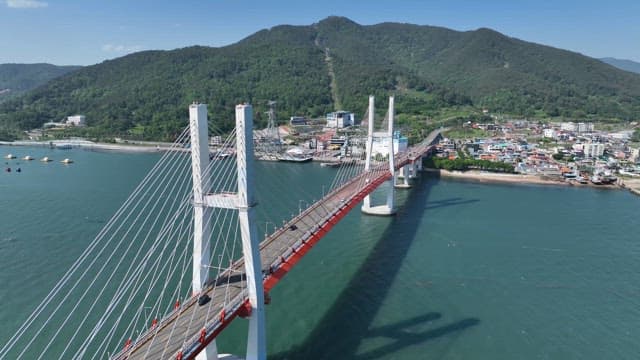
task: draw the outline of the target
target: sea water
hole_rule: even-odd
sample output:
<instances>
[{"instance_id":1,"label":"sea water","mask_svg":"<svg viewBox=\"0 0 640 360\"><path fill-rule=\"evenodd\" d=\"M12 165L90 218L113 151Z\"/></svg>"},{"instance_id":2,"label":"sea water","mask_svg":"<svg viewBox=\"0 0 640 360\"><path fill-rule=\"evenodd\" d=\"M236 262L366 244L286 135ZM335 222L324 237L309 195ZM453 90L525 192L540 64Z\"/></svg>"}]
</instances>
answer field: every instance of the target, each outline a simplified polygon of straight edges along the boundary
<instances>
[{"instance_id":1,"label":"sea water","mask_svg":"<svg viewBox=\"0 0 640 360\"><path fill-rule=\"evenodd\" d=\"M626 192L583 188L524 185L497 185L439 179L422 175L410 190L397 190L398 213L392 217L374 217L361 214L356 207L271 291L272 302L267 308L267 333L269 358L282 359L637 359L640 353L640 244L639 199ZM34 156L36 161L4 160L13 171L0 173L0 344L4 344L86 247L161 155L1 147L3 153ZM257 162L259 213L290 218L329 188L336 171L311 164ZM217 338L220 352L245 353L246 320L238 319ZM279 225L263 221L257 225L262 236ZM71 157L76 163L64 166L57 161ZM36 159L49 155L55 161L43 164ZM374 200L382 200L385 194L377 193Z\"/></svg>"}]
</instances>

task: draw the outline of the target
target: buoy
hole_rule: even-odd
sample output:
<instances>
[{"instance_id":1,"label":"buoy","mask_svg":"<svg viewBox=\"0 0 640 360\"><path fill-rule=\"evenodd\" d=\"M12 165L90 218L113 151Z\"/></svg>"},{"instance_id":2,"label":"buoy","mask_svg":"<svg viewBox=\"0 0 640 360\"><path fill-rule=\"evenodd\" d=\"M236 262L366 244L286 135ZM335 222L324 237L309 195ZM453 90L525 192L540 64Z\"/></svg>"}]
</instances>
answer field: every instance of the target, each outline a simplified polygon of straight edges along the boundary
<instances>
[{"instance_id":1,"label":"buoy","mask_svg":"<svg viewBox=\"0 0 640 360\"><path fill-rule=\"evenodd\" d=\"M174 305L174 310L176 310L180 308L180 302L178 299Z\"/></svg>"},{"instance_id":2,"label":"buoy","mask_svg":"<svg viewBox=\"0 0 640 360\"><path fill-rule=\"evenodd\" d=\"M176 357L176 360L181 360L183 359L183 355L182 351L179 351Z\"/></svg>"},{"instance_id":3,"label":"buoy","mask_svg":"<svg viewBox=\"0 0 640 360\"><path fill-rule=\"evenodd\" d=\"M127 341L125 343L124 350L127 350L131 345L131 341L132 343L131 339L127 339Z\"/></svg>"},{"instance_id":4,"label":"buoy","mask_svg":"<svg viewBox=\"0 0 640 360\"><path fill-rule=\"evenodd\" d=\"M154 318L152 321L151 327L152 329L156 327L157 325L157 321L158 323L157 319Z\"/></svg>"},{"instance_id":5,"label":"buoy","mask_svg":"<svg viewBox=\"0 0 640 360\"><path fill-rule=\"evenodd\" d=\"M225 320L225 311L223 308L220 313L220 322L224 322Z\"/></svg>"}]
</instances>

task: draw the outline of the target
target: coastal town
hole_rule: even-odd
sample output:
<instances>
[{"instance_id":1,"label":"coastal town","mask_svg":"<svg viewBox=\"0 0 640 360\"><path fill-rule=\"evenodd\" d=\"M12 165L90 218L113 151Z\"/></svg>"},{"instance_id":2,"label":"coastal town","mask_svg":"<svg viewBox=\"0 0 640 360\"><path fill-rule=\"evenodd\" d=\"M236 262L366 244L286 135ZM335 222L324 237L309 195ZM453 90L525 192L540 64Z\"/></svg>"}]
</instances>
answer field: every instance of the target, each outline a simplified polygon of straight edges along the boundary
<instances>
[{"instance_id":1,"label":"coastal town","mask_svg":"<svg viewBox=\"0 0 640 360\"><path fill-rule=\"evenodd\" d=\"M629 123L626 128L591 122L545 122L522 119L500 119L490 116L485 117L496 121L480 122L467 121L457 126L443 128L435 157L425 167L431 171L437 171L440 176L471 179L482 181L587 186L614 189L626 189L640 195L640 145L633 138L637 123ZM364 120L356 121L356 114L346 111L338 111L327 114L325 118L312 120L302 116L292 116L286 123L278 122L272 109L268 127L255 131L256 155L259 160L267 160L297 162L318 161L324 166L336 166L345 161L360 161L364 154ZM82 139L60 139L56 134L70 128L85 126L85 115L69 116L65 123L47 123L43 128L25 132L29 139L60 149L75 147L107 150L146 151L163 150L168 144L115 138L112 144L100 144ZM389 145L384 130L374 134L374 155L387 158ZM394 134L394 152L403 152L410 143L401 129ZM220 139L212 137L209 144L218 157L230 154L220 147ZM17 145L34 145L34 141L13 143ZM53 136L59 139L48 141Z\"/></svg>"},{"instance_id":2,"label":"coastal town","mask_svg":"<svg viewBox=\"0 0 640 360\"><path fill-rule=\"evenodd\" d=\"M526 176L527 182L552 183L560 183L570 185L592 185L602 187L628 187L631 191L638 193L640 174L640 157L638 145L632 143L633 130L618 130L614 131L600 130L592 122L553 122L545 123L522 120L512 120L499 123L465 123L461 128L444 134L449 136L441 141L437 156L451 160L468 157L474 159L509 164L513 166L513 172Z\"/></svg>"}]
</instances>

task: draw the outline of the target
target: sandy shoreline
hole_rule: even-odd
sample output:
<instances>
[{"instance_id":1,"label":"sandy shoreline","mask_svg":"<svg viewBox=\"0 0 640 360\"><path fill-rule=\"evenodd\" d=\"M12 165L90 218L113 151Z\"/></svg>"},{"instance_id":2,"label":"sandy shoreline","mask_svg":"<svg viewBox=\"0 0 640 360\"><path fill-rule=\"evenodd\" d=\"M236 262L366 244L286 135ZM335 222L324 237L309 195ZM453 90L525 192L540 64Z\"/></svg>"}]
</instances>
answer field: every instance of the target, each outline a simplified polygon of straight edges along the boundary
<instances>
[{"instance_id":1,"label":"sandy shoreline","mask_svg":"<svg viewBox=\"0 0 640 360\"><path fill-rule=\"evenodd\" d=\"M60 144L71 144L72 148L100 151L126 152L135 153L146 153L164 151L171 149L173 144L165 143L167 144L145 145L117 144L107 143L79 142L73 142L57 141L52 143L53 145ZM50 142L22 141L18 141L14 142L0 142L0 146L11 146L20 147L24 146L43 147L51 147Z\"/></svg>"},{"instance_id":2,"label":"sandy shoreline","mask_svg":"<svg viewBox=\"0 0 640 360\"><path fill-rule=\"evenodd\" d=\"M549 179L545 179L535 175L512 174L504 173L495 173L472 170L463 172L459 171L451 171L435 169L425 169L427 173L437 174L442 177L459 179L490 183L528 184L543 185L566 186L591 187L605 189L620 189L620 187L616 185L605 185L583 184L575 182L561 181Z\"/></svg>"}]
</instances>

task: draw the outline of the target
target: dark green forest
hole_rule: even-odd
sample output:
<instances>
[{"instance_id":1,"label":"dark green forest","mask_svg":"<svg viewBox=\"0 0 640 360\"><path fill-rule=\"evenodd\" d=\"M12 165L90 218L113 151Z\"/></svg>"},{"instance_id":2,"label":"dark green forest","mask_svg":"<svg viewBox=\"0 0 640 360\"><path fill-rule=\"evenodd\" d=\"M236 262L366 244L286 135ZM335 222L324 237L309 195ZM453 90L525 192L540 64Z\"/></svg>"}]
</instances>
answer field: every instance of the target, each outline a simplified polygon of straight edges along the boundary
<instances>
[{"instance_id":1,"label":"dark green forest","mask_svg":"<svg viewBox=\"0 0 640 360\"><path fill-rule=\"evenodd\" d=\"M0 64L0 98L0 102L16 97L28 91L36 88L55 78L80 68L79 66L58 66L50 64L41 63L37 64Z\"/></svg>"},{"instance_id":2,"label":"dark green forest","mask_svg":"<svg viewBox=\"0 0 640 360\"><path fill-rule=\"evenodd\" d=\"M95 137L116 136L170 141L187 122L187 106L195 101L209 104L209 118L223 130L232 126L234 104L245 102L253 103L258 126L265 124L268 100L276 100L278 117L282 120L294 115L320 117L339 106L362 116L367 105L367 95L374 94L380 99L392 94L396 95L397 112L401 125L415 130L429 126L429 121L467 116L485 108L492 112L525 117L558 117L613 121L640 119L640 75L629 73L580 54L514 39L488 29L460 32L438 27L391 23L363 26L342 17L331 17L309 26L279 26L258 32L235 44L219 48L197 46L167 51L144 51L83 68L54 79L31 91L0 104L0 134L15 134L22 130L36 128L49 121L62 121L67 115L86 114L89 127L75 131L81 135ZM380 117L384 112L386 101L377 101ZM332 78L336 87L332 94Z\"/></svg>"}]
</instances>

